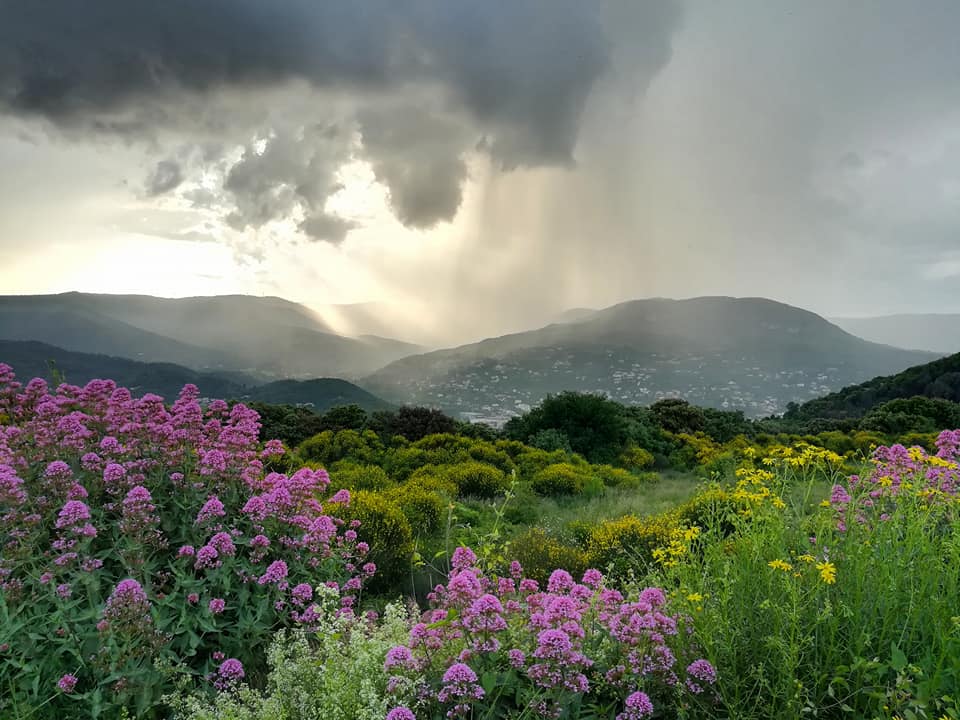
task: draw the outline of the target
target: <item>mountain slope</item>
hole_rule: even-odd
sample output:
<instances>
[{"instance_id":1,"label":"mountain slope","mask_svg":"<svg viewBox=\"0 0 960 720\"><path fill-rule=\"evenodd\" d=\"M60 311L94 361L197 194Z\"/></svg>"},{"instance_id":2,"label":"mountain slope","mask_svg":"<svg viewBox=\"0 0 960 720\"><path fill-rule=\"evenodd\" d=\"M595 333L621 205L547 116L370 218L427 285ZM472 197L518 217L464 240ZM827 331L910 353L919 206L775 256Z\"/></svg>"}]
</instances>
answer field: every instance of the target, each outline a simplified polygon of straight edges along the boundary
<instances>
[{"instance_id":1,"label":"mountain slope","mask_svg":"<svg viewBox=\"0 0 960 720\"><path fill-rule=\"evenodd\" d=\"M260 385L253 379L236 373L225 376L214 373L198 372L186 367L170 363L147 363L103 355L74 352L46 344L32 341L21 342L0 340L0 361L13 367L19 379L24 382L33 377L50 378L50 360L69 383L82 385L94 378L108 378L129 389L137 396L153 392L169 400L174 398L186 383L196 384L204 397L308 405L320 412L337 405L358 404L368 411L389 408L390 404L345 380L324 378L301 381L284 380Z\"/></svg>"},{"instance_id":2,"label":"mountain slope","mask_svg":"<svg viewBox=\"0 0 960 720\"><path fill-rule=\"evenodd\" d=\"M920 396L960 402L960 352L928 363L912 367L891 376L878 377L857 385L846 387L839 391L807 402L787 413L787 417L793 419L831 418L844 419L861 417L874 407L890 400Z\"/></svg>"},{"instance_id":3,"label":"mountain slope","mask_svg":"<svg viewBox=\"0 0 960 720\"><path fill-rule=\"evenodd\" d=\"M857 338L808 311L760 298L703 297L686 300L655 299L631 301L600 310L580 321L564 323L398 360L364 380L363 385L391 400L435 404L454 412L477 411L494 422L539 401L545 394L566 390L602 392L624 402L645 403L676 394L698 404L741 409L754 416L781 412L788 402L809 399L848 384L930 360L934 355L875 344Z\"/></svg>"},{"instance_id":4,"label":"mountain slope","mask_svg":"<svg viewBox=\"0 0 960 720\"><path fill-rule=\"evenodd\" d=\"M905 347L944 353L960 352L960 314L902 314L863 318L838 318L831 320L842 328L858 336L871 341Z\"/></svg>"},{"instance_id":5,"label":"mountain slope","mask_svg":"<svg viewBox=\"0 0 960 720\"><path fill-rule=\"evenodd\" d=\"M273 377L307 377L321 375L360 376L421 349L403 342L375 336L358 338L335 335L309 308L282 299L245 296L219 296L169 299L149 296L69 293L57 295L0 297L0 339L37 340L84 352L99 352L146 361L157 360L176 362L197 369L230 369L261 372Z\"/></svg>"}]
</instances>

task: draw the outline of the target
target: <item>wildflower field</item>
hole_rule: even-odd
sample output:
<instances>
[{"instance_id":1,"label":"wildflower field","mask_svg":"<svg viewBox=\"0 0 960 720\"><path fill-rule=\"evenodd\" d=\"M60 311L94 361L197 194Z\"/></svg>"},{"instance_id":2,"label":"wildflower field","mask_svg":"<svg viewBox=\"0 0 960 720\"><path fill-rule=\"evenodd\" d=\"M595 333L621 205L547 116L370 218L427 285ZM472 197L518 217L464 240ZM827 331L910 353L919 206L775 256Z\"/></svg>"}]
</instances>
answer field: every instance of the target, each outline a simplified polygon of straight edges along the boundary
<instances>
[{"instance_id":1,"label":"wildflower field","mask_svg":"<svg viewBox=\"0 0 960 720\"><path fill-rule=\"evenodd\" d=\"M538 433L539 448L511 439L433 432L415 439L365 430L325 430L293 446L261 436L261 417L243 404L202 403L189 385L172 404L150 395L138 398L108 380L53 388L38 378L21 385L7 366L0 369L0 718L163 718L253 720L438 720L442 718L612 720L651 718L960 718L960 429L929 434L910 446L838 433L828 438L716 438L677 430L588 458L564 446L561 434ZM652 467L667 445L688 470L657 473Z\"/></svg>"}]
</instances>

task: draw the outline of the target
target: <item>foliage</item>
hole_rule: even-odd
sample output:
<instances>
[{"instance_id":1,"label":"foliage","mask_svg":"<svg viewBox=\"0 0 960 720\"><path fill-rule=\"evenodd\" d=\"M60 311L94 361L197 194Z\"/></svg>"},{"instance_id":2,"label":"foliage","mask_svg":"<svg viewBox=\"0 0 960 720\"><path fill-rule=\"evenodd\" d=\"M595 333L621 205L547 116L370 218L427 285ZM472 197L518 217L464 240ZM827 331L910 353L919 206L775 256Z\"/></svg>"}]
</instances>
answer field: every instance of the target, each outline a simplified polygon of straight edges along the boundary
<instances>
[{"instance_id":1,"label":"foliage","mask_svg":"<svg viewBox=\"0 0 960 720\"><path fill-rule=\"evenodd\" d=\"M511 546L511 554L523 567L526 575L544 585L552 572L556 569L562 569L574 575L580 576L589 566L588 554L582 549L561 541L543 528L533 527L512 539Z\"/></svg>"},{"instance_id":2,"label":"foliage","mask_svg":"<svg viewBox=\"0 0 960 720\"><path fill-rule=\"evenodd\" d=\"M960 353L926 363L891 376L879 377L864 383L844 388L837 392L810 401L800 406L795 405L789 408L784 417L790 420L803 420L817 418L859 418L875 407L891 400L921 396L960 402Z\"/></svg>"},{"instance_id":3,"label":"foliage","mask_svg":"<svg viewBox=\"0 0 960 720\"><path fill-rule=\"evenodd\" d=\"M40 379L21 387L8 367L0 365L0 411L8 420L0 430L0 648L0 716L20 716L30 709L66 717L117 717L127 707L143 718L158 714L160 695L170 688L171 669L223 685L243 674L256 681L261 675L270 634L275 628L315 622L308 605L314 582L337 582L349 607L362 585L358 566L366 549L319 504L329 481L326 472L304 468L291 475L264 472L264 463L285 452L278 440L259 447L257 415L243 406L214 401L202 410L195 387L187 386L169 409L157 395L134 399L111 381L93 381L83 388L63 384L52 394ZM349 498L332 497L328 509Z\"/></svg>"},{"instance_id":4,"label":"foliage","mask_svg":"<svg viewBox=\"0 0 960 720\"><path fill-rule=\"evenodd\" d=\"M187 720L383 720L390 706L387 690L388 674L383 667L385 656L390 649L405 642L414 619L400 604L388 605L381 621L374 624L347 614L337 614L329 588L318 589L319 619L315 632L295 631L275 635L269 654L270 673L263 693L244 686L236 692L220 693L213 702L203 696L183 694L173 700L177 717Z\"/></svg>"},{"instance_id":5,"label":"foliage","mask_svg":"<svg viewBox=\"0 0 960 720\"><path fill-rule=\"evenodd\" d=\"M508 576L489 577L477 567L477 558L468 548L460 548L453 554L449 579L431 595L431 606L423 620L412 628L408 643L389 650L383 665L392 675L389 687L396 708L407 708L407 714L396 713L393 717L447 718L562 717L579 720L600 717L642 718L657 709L669 713L679 706L694 707L709 693L717 673L707 661L696 658L683 632L682 617L672 613L664 593L657 588L621 592L607 585L601 573L588 569L580 583L562 569L552 572L543 591L531 578L525 578L520 563L511 563Z\"/></svg>"},{"instance_id":6,"label":"foliage","mask_svg":"<svg viewBox=\"0 0 960 720\"><path fill-rule=\"evenodd\" d=\"M440 529L448 502L440 493L430 488L429 484L415 480L410 480L402 485L388 492L387 497L398 505L400 509L406 517L415 535L432 535Z\"/></svg>"},{"instance_id":7,"label":"foliage","mask_svg":"<svg viewBox=\"0 0 960 720\"><path fill-rule=\"evenodd\" d=\"M508 438L525 441L542 431L553 429L566 436L573 451L581 455L591 462L602 463L614 462L624 450L629 439L627 422L623 406L600 395L566 392L549 396L538 406L525 415L513 418L506 424L504 431Z\"/></svg>"},{"instance_id":8,"label":"foliage","mask_svg":"<svg viewBox=\"0 0 960 720\"><path fill-rule=\"evenodd\" d=\"M419 440L429 435L445 433L454 433L457 428L457 421L435 408L404 406L395 411L381 411L373 413L368 426L382 436L387 438L399 435L412 442Z\"/></svg>"},{"instance_id":9,"label":"foliage","mask_svg":"<svg viewBox=\"0 0 960 720\"><path fill-rule=\"evenodd\" d=\"M702 409L679 398L666 398L653 403L650 407L650 411L655 421L663 431L675 434L692 434L702 432L706 424L706 417Z\"/></svg>"},{"instance_id":10,"label":"foliage","mask_svg":"<svg viewBox=\"0 0 960 720\"><path fill-rule=\"evenodd\" d=\"M960 528L958 506L960 431L940 435L936 455L896 445L877 449L872 472L838 481L835 460L821 451L779 452L743 469L734 495L749 506L744 510L704 516L696 552L662 571L661 579L688 599L695 637L721 671L718 689L725 716L748 719L773 717L956 718L960 712ZM834 483L830 496L818 510L794 502L792 497L803 484Z\"/></svg>"},{"instance_id":11,"label":"foliage","mask_svg":"<svg viewBox=\"0 0 960 720\"><path fill-rule=\"evenodd\" d=\"M583 492L585 486L595 475L587 468L577 466L567 463L556 463L548 466L534 474L531 480L531 487L537 494L551 496L578 495Z\"/></svg>"},{"instance_id":12,"label":"foliage","mask_svg":"<svg viewBox=\"0 0 960 720\"><path fill-rule=\"evenodd\" d=\"M508 483L506 474L497 468L480 462L472 461L449 466L443 468L444 476L450 480L457 486L459 495L483 498L492 498L502 494L506 491Z\"/></svg>"},{"instance_id":13,"label":"foliage","mask_svg":"<svg viewBox=\"0 0 960 720\"><path fill-rule=\"evenodd\" d=\"M362 490L351 494L351 502L337 511L339 517L346 521L356 521L359 525L357 532L358 538L369 546L368 559L377 566L377 575L370 584L370 590L374 592L389 590L399 586L409 572L413 548L411 524L398 503L386 495Z\"/></svg>"}]
</instances>

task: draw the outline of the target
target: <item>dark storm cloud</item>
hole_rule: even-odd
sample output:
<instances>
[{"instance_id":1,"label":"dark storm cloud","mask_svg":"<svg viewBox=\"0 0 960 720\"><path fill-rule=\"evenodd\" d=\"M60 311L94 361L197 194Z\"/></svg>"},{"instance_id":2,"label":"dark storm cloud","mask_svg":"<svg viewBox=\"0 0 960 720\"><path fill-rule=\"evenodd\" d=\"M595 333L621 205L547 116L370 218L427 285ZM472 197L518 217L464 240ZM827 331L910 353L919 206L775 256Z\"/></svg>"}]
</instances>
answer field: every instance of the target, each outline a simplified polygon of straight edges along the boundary
<instances>
[{"instance_id":1,"label":"dark storm cloud","mask_svg":"<svg viewBox=\"0 0 960 720\"><path fill-rule=\"evenodd\" d=\"M147 176L145 188L147 195L152 197L164 194L178 187L183 182L183 175L182 170L178 162L169 159L159 161L156 165L152 172Z\"/></svg>"},{"instance_id":2,"label":"dark storm cloud","mask_svg":"<svg viewBox=\"0 0 960 720\"><path fill-rule=\"evenodd\" d=\"M262 157L250 150L227 172L224 191L237 202L228 222L235 227L255 227L299 211L302 230L338 235L336 223L322 213L336 167L354 150L370 162L378 179L389 188L392 208L403 223L422 228L453 217L460 205L467 172L463 154L480 147L502 168L573 165L581 115L598 78L609 68L613 54L610 9L633 2L584 3L579 0L514 0L502 3L465 0L274 0L96 0L0 0L0 112L45 119L73 134L91 133L154 140L157 131L175 132L209 145L211 135L243 145L253 133L266 134L277 129L263 126L265 116L277 108L261 107L255 94L295 81L306 82L315 92L354 96L359 110L338 120L362 135L362 148L352 146L349 135L339 134L340 149L305 147L290 136L316 119L304 116L288 118ZM630 44L649 48L631 71L645 83L665 61L679 14L672 0L652 0L631 11L635 23ZM146 184L155 195L181 184L172 167L158 165ZM231 114L206 100L222 92L250 94L251 101ZM395 103L412 89L430 98L401 112ZM307 162L290 154L306 150Z\"/></svg>"}]
</instances>

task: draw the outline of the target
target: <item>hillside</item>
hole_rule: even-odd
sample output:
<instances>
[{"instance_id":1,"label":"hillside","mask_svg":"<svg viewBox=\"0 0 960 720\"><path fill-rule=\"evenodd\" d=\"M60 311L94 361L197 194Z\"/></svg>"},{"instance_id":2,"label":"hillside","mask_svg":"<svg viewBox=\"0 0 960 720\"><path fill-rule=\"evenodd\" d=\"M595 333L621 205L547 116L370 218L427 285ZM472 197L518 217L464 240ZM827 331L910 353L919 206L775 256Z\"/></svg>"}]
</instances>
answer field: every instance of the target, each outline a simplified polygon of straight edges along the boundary
<instances>
[{"instance_id":1,"label":"hillside","mask_svg":"<svg viewBox=\"0 0 960 720\"><path fill-rule=\"evenodd\" d=\"M536 403L547 394L567 390L602 392L621 402L645 404L666 396L680 396L700 405L744 410L751 417L781 412L789 402L810 399L852 383L933 359L934 355L867 342L848 333L811 312L760 298L703 297L686 300L649 299L627 302L590 314L584 319L402 359L367 378L362 385L393 401L429 404L497 422Z\"/></svg>"},{"instance_id":2,"label":"hillside","mask_svg":"<svg viewBox=\"0 0 960 720\"><path fill-rule=\"evenodd\" d=\"M945 353L960 352L960 314L902 314L863 318L837 318L832 320L840 327L858 336L871 341L909 348Z\"/></svg>"},{"instance_id":3,"label":"hillside","mask_svg":"<svg viewBox=\"0 0 960 720\"><path fill-rule=\"evenodd\" d=\"M103 353L137 360L174 362L199 370L237 370L260 373L273 378L312 377L320 375L361 376L399 358L421 350L415 345L377 336L350 337L337 334L307 307L277 298L234 295L172 299L138 295L107 295L67 293L58 295L0 297L0 338L11 340L37 340L76 351Z\"/></svg>"},{"instance_id":4,"label":"hillside","mask_svg":"<svg viewBox=\"0 0 960 720\"><path fill-rule=\"evenodd\" d=\"M0 340L0 361L12 366L21 382L37 376L51 379L49 362L53 360L56 368L68 382L81 385L94 378L110 378L138 395L154 393L169 399L174 398L186 383L196 384L205 397L274 403L308 405L320 412L338 405L357 404L367 410L389 409L390 404L345 380L330 378L323 378L300 381L287 380L258 384L255 379L238 373L222 376L216 373L199 372L174 363L147 363L104 355L73 352L47 344L31 341L22 342Z\"/></svg>"},{"instance_id":5,"label":"hillside","mask_svg":"<svg viewBox=\"0 0 960 720\"><path fill-rule=\"evenodd\" d=\"M844 388L837 392L807 402L797 408L793 408L785 416L791 419L834 418L840 419L861 417L874 407L891 400L920 396L960 402L960 353L924 364L915 366L894 375L876 378L860 384Z\"/></svg>"}]
</instances>

